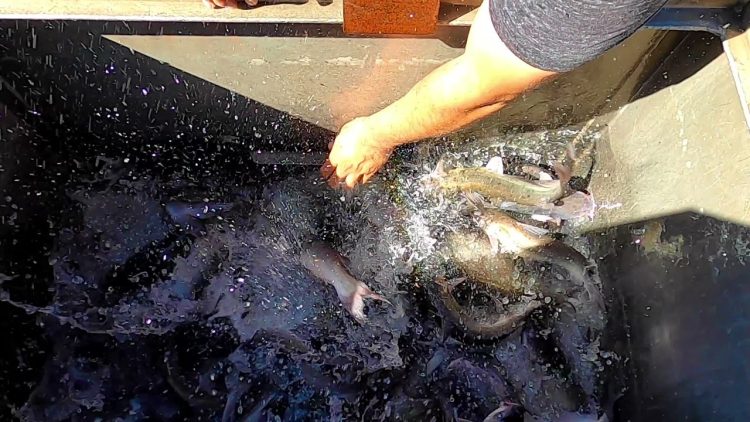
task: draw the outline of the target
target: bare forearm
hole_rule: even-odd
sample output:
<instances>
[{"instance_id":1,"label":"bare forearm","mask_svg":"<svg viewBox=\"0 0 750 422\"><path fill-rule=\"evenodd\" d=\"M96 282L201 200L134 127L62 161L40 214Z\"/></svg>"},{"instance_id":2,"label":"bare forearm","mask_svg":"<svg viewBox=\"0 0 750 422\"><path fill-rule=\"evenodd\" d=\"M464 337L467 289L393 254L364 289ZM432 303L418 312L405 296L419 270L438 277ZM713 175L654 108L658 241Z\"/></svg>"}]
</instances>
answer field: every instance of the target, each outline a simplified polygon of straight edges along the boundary
<instances>
[{"instance_id":1,"label":"bare forearm","mask_svg":"<svg viewBox=\"0 0 750 422\"><path fill-rule=\"evenodd\" d=\"M332 145L328 161L321 169L322 174L333 187L343 182L351 188L360 182L365 183L384 165L395 148L401 145L445 134L466 126L499 110L523 92L540 84L555 73L532 67L515 56L500 39L490 19L487 0L480 7L469 34L465 51L462 55L433 71L399 100L373 115L354 119L343 126Z\"/></svg>"},{"instance_id":2,"label":"bare forearm","mask_svg":"<svg viewBox=\"0 0 750 422\"><path fill-rule=\"evenodd\" d=\"M462 128L499 110L522 93L540 84L555 73L533 68L516 57L500 40L492 25L486 1L480 8L471 29L464 54L436 69L416 85L402 98L369 118L378 138L385 147L393 147L431 137L439 136Z\"/></svg>"},{"instance_id":3,"label":"bare forearm","mask_svg":"<svg viewBox=\"0 0 750 422\"><path fill-rule=\"evenodd\" d=\"M379 137L385 145L392 147L446 134L462 128L499 110L520 94L511 89L498 90L490 95L481 92L486 83L463 55L447 63L435 70L411 89L406 95L386 108L371 116L372 126L378 129Z\"/></svg>"}]
</instances>

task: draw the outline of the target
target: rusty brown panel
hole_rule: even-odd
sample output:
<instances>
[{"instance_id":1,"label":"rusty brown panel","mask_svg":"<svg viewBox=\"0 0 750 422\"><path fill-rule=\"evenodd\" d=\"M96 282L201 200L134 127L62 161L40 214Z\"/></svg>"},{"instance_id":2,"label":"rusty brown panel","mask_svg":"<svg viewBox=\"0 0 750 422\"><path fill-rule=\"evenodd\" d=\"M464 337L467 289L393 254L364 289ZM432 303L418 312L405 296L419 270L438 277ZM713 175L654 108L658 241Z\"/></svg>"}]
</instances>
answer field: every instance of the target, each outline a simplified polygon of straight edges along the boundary
<instances>
[{"instance_id":1,"label":"rusty brown panel","mask_svg":"<svg viewBox=\"0 0 750 422\"><path fill-rule=\"evenodd\" d=\"M343 8L344 32L348 34L365 35L429 35L434 34L436 30L440 0L344 0Z\"/></svg>"}]
</instances>

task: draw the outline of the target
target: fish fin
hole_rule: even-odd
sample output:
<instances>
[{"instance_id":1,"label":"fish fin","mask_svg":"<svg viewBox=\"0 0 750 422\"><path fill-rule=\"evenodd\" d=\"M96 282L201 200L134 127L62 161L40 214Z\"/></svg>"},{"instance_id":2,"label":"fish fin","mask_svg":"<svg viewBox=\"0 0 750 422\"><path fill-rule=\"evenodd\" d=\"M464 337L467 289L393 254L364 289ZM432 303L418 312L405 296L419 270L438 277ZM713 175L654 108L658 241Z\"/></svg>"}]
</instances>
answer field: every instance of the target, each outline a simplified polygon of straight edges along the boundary
<instances>
[{"instance_id":1,"label":"fish fin","mask_svg":"<svg viewBox=\"0 0 750 422\"><path fill-rule=\"evenodd\" d=\"M422 178L422 183L425 187L432 188L436 188L440 186L440 180L448 175L445 169L444 161L441 157L438 161L434 169L428 173L425 177Z\"/></svg>"},{"instance_id":2,"label":"fish fin","mask_svg":"<svg viewBox=\"0 0 750 422\"><path fill-rule=\"evenodd\" d=\"M486 169L496 173L500 175L504 175L504 164L502 160L502 157L498 156L493 156L495 157L490 158L488 162L485 167Z\"/></svg>"},{"instance_id":3,"label":"fish fin","mask_svg":"<svg viewBox=\"0 0 750 422\"><path fill-rule=\"evenodd\" d=\"M460 284L464 282L468 278L464 277L453 278L448 280L443 277L437 277L434 282L449 292L453 292L451 291Z\"/></svg>"},{"instance_id":4,"label":"fish fin","mask_svg":"<svg viewBox=\"0 0 750 422\"><path fill-rule=\"evenodd\" d=\"M471 191L472 192L462 192L462 195L467 202L478 210L484 210L487 206L487 202L482 197L479 193Z\"/></svg>"},{"instance_id":5,"label":"fish fin","mask_svg":"<svg viewBox=\"0 0 750 422\"><path fill-rule=\"evenodd\" d=\"M393 304L381 295L374 292L364 283L359 281L355 290L349 297L344 297L340 298L341 302L347 310L359 323L364 323L368 320L364 313L364 299L369 298L387 303L391 305Z\"/></svg>"},{"instance_id":6,"label":"fish fin","mask_svg":"<svg viewBox=\"0 0 750 422\"><path fill-rule=\"evenodd\" d=\"M383 296L370 290L366 297L369 297L375 300L381 301L386 303L390 305L392 305L392 303Z\"/></svg>"},{"instance_id":7,"label":"fish fin","mask_svg":"<svg viewBox=\"0 0 750 422\"><path fill-rule=\"evenodd\" d=\"M537 180L544 181L548 181L553 180L552 176L540 166L531 164L526 164L521 167L521 172Z\"/></svg>"},{"instance_id":8,"label":"fish fin","mask_svg":"<svg viewBox=\"0 0 750 422\"><path fill-rule=\"evenodd\" d=\"M351 269L351 260L347 257L340 254L337 254L337 259L346 269L350 271Z\"/></svg>"},{"instance_id":9,"label":"fish fin","mask_svg":"<svg viewBox=\"0 0 750 422\"><path fill-rule=\"evenodd\" d=\"M440 158L436 164L435 168L432 172L432 175L435 176L439 177L443 177L447 175L447 171L445 169L445 163L443 158Z\"/></svg>"},{"instance_id":10,"label":"fish fin","mask_svg":"<svg viewBox=\"0 0 750 422\"><path fill-rule=\"evenodd\" d=\"M500 252L500 244L497 238L493 236L488 235L488 239L490 244L490 248L493 254L496 254Z\"/></svg>"},{"instance_id":11,"label":"fish fin","mask_svg":"<svg viewBox=\"0 0 750 422\"><path fill-rule=\"evenodd\" d=\"M536 221L545 222L547 222L554 219L548 215L538 214L533 214L529 217L532 219Z\"/></svg>"},{"instance_id":12,"label":"fish fin","mask_svg":"<svg viewBox=\"0 0 750 422\"><path fill-rule=\"evenodd\" d=\"M557 161L553 165L554 170L558 177L564 189L567 187L572 177L572 171L570 167L566 165L561 162Z\"/></svg>"},{"instance_id":13,"label":"fish fin","mask_svg":"<svg viewBox=\"0 0 750 422\"><path fill-rule=\"evenodd\" d=\"M545 235L550 232L546 229L531 225L519 222L518 224L524 229L528 232L532 234L537 236L541 236Z\"/></svg>"}]
</instances>

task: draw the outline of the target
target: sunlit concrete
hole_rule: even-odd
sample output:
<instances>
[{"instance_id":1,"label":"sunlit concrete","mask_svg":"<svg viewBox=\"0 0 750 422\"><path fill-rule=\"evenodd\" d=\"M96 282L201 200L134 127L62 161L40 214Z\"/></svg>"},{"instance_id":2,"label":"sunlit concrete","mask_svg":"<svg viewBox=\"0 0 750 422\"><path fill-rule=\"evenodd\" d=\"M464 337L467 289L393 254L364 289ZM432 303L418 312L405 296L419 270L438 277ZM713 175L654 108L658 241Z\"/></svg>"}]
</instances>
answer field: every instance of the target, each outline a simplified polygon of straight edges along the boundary
<instances>
[{"instance_id":1,"label":"sunlit concrete","mask_svg":"<svg viewBox=\"0 0 750 422\"><path fill-rule=\"evenodd\" d=\"M462 48L453 48L436 39L371 39L199 36L135 36L109 35L108 39L224 88L331 130L338 130L342 124L354 117L375 112L402 96L418 81L440 65L461 54ZM585 120L592 117L612 101L613 92L631 92L640 78L632 76L650 72L671 42L664 41L665 33L643 30L599 59L521 98L497 116L488 119L472 129L494 133L510 126L560 123Z\"/></svg>"},{"instance_id":2,"label":"sunlit concrete","mask_svg":"<svg viewBox=\"0 0 750 422\"><path fill-rule=\"evenodd\" d=\"M743 113L726 56L721 54L686 79L633 102L613 113L604 134L604 140L597 148L596 165L590 187L600 205L612 207L600 209L595 220L585 228L590 229L614 226L692 210L731 222L750 225L750 135L745 124ZM705 39L696 37L693 44L682 45L682 54L673 54L659 72L665 80L682 72L688 72Z\"/></svg>"}]
</instances>

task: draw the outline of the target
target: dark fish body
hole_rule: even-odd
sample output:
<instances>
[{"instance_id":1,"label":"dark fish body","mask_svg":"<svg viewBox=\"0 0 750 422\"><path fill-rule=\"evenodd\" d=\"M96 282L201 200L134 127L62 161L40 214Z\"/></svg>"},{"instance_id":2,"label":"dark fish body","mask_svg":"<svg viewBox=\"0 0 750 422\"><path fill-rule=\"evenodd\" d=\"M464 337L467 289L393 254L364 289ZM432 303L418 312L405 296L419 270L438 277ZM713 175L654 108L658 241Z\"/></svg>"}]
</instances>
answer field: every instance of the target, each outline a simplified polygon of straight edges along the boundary
<instances>
[{"instance_id":1,"label":"dark fish body","mask_svg":"<svg viewBox=\"0 0 750 422\"><path fill-rule=\"evenodd\" d=\"M590 402L589 404L592 408L595 404L594 400L599 392L599 369L595 361L596 357L596 350L590 350L595 343L590 336L591 332L590 327L582 320L578 316L570 307L562 309L552 323L552 335L562 354L565 358L571 370L572 377L581 388ZM594 332L594 337L599 333Z\"/></svg>"},{"instance_id":2,"label":"dark fish body","mask_svg":"<svg viewBox=\"0 0 750 422\"><path fill-rule=\"evenodd\" d=\"M451 193L470 192L477 192L492 202L507 201L525 205L538 205L551 203L561 198L564 192L562 184L559 180L543 181L531 181L521 177L510 175L500 174L492 170L482 167L456 168L437 175L438 185L444 190Z\"/></svg>"},{"instance_id":3,"label":"dark fish body","mask_svg":"<svg viewBox=\"0 0 750 422\"><path fill-rule=\"evenodd\" d=\"M479 338L488 339L506 336L523 325L526 318L530 313L541 306L541 302L534 300L509 304L505 312L494 316L486 320L481 320L469 314L456 300L452 293L450 284L439 278L435 282L433 288L437 289L438 305L443 313L454 323L458 325L464 330Z\"/></svg>"},{"instance_id":4,"label":"dark fish body","mask_svg":"<svg viewBox=\"0 0 750 422\"><path fill-rule=\"evenodd\" d=\"M322 242L314 242L300 254L300 263L317 278L335 288L338 298L348 311L357 321L364 322L366 318L363 310L364 304L363 299L367 297L389 303L384 297L372 291L366 284L352 276L346 267L346 259L327 244Z\"/></svg>"},{"instance_id":5,"label":"dark fish body","mask_svg":"<svg viewBox=\"0 0 750 422\"><path fill-rule=\"evenodd\" d=\"M486 359L471 359L460 357L450 362L442 373L436 385L436 389L443 405L444 413L471 421L477 421L481 420L506 403L511 400L512 393L510 387L501 374L501 368L496 364L488 364Z\"/></svg>"},{"instance_id":6,"label":"dark fish body","mask_svg":"<svg viewBox=\"0 0 750 422\"><path fill-rule=\"evenodd\" d=\"M199 202L193 203L177 201L173 201L165 204L165 209L174 222L181 224L189 224L197 220L205 220L232 209L233 203L219 203Z\"/></svg>"},{"instance_id":7,"label":"dark fish body","mask_svg":"<svg viewBox=\"0 0 750 422\"><path fill-rule=\"evenodd\" d=\"M506 379L516 392L519 402L531 416L542 417L544 421L554 421L576 411L581 407L582 403L574 385L543 360L540 353L540 340L532 330L525 328L515 332L504 341L499 344L495 350L494 355L506 375Z\"/></svg>"}]
</instances>

